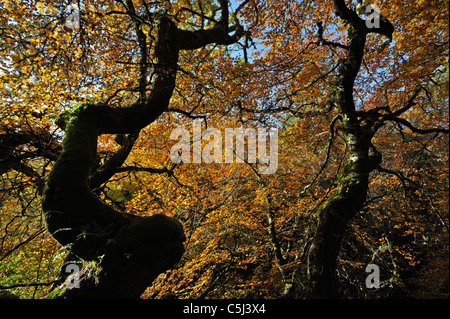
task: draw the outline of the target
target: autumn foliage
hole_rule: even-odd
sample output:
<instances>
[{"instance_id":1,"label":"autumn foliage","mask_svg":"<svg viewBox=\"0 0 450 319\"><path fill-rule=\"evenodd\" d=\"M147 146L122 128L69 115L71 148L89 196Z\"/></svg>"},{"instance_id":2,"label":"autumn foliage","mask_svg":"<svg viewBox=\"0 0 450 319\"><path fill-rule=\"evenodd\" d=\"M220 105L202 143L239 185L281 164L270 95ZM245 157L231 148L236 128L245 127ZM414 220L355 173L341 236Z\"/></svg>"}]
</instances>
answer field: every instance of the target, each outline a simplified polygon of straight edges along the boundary
<instances>
[{"instance_id":1,"label":"autumn foliage","mask_svg":"<svg viewBox=\"0 0 450 319\"><path fill-rule=\"evenodd\" d=\"M167 16L181 30L209 30L219 23L224 1L229 8L229 34L236 37L234 44L211 42L194 50L180 49L176 82L167 111L135 134L100 135L98 143L97 158L90 185L97 197L118 211L144 216L163 214L178 219L183 225L186 238L184 255L175 267L159 276L141 298L304 298L309 296L308 258L321 214L346 182L350 151L346 114L330 102L339 93L342 68L356 31L350 22L336 14L337 3L344 3L351 12L359 12L358 1L298 1L276 0L215 1L211 0L159 1L79 1L80 28L67 25L69 1L37 1L3 0L0 7L0 288L24 298L41 298L47 295L68 252L45 229L41 205L45 184L61 151L65 117L83 104L103 103L113 108L124 108L147 95L158 68L154 59L158 19ZM336 261L336 276L339 283L338 296L344 298L448 298L449 153L448 64L449 29L447 0L387 1L381 0L373 2L394 28L391 40L386 34L368 33L360 69L353 85L354 115L361 128L376 126L367 154L382 156L368 175L367 195L362 208L349 219ZM258 163L173 163L169 153L176 141L169 137L177 126L191 130L193 121L201 121L203 130L214 127L224 134L226 128L278 128L278 168L275 174L259 174ZM381 289L366 289L367 264L380 266ZM106 181L95 183L95 172L114 172Z\"/></svg>"}]
</instances>

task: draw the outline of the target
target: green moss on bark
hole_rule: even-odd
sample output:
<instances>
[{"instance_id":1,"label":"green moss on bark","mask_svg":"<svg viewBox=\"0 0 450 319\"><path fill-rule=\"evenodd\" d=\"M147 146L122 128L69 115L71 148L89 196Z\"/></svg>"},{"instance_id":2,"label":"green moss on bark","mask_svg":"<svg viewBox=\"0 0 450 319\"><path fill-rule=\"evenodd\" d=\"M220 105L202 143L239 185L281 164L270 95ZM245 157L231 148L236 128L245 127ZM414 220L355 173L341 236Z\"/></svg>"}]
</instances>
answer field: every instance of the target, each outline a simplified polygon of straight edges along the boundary
<instances>
[{"instance_id":1,"label":"green moss on bark","mask_svg":"<svg viewBox=\"0 0 450 319\"><path fill-rule=\"evenodd\" d=\"M99 200L88 187L88 179L91 169L95 163L97 143L97 126L99 112L95 111L95 106L84 105L71 115L67 124L62 153L50 175L45 191L43 204L46 227L55 239L70 250L72 254L85 261L80 288L68 288L63 284L49 293L48 298L138 298L149 284L162 272L170 268L179 261L184 252L183 242L184 232L181 223L163 215L156 215L145 218L119 213Z\"/></svg>"}]
</instances>

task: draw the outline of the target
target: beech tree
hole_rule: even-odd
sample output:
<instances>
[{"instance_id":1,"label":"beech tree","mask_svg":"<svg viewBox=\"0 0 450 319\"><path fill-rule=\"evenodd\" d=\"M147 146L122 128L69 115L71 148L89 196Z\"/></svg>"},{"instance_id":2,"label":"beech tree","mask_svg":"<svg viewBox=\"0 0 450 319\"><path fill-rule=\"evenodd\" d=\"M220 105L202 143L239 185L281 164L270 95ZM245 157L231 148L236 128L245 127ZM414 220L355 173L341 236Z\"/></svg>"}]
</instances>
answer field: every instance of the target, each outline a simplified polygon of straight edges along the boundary
<instances>
[{"instance_id":1,"label":"beech tree","mask_svg":"<svg viewBox=\"0 0 450 319\"><path fill-rule=\"evenodd\" d=\"M96 162L98 136L102 134L122 134L124 139L122 143L129 151L137 132L152 122L167 110L175 85L180 50L193 50L213 43L223 45L231 44L239 40L243 30L238 23L230 28L228 2L223 0L209 18L214 22L212 27L191 31L177 28L176 24L164 13L149 11L145 3L137 10L133 1L119 2L120 9L97 14L106 16L111 15L124 16L133 27L128 41L137 41L139 74L134 90L139 92L139 99L130 105L113 107L107 103L83 103L74 111L59 118L59 123L65 131L61 152L48 179L43 195L43 215L47 230L58 242L69 250L71 255L87 263L77 280L81 282L81 289L69 289L65 286L56 289L49 295L60 298L102 298L115 297L138 298L156 276L174 265L183 256L183 226L176 220L161 214L145 217L119 213L95 197L89 185L89 175ZM126 156L117 153L114 165L110 171L104 169L99 176L93 177L90 183L106 180L114 174L113 170L125 160ZM144 25L155 25L153 59L149 59L149 42L143 30ZM39 2L45 12L55 9ZM149 80L150 65L153 71Z\"/></svg>"},{"instance_id":2,"label":"beech tree","mask_svg":"<svg viewBox=\"0 0 450 319\"><path fill-rule=\"evenodd\" d=\"M0 288L7 290L23 287L31 297L68 298L158 298L170 295L180 298L281 297L302 298L373 297L364 284L366 264L379 264L385 278L382 286L395 291L408 284L405 273L419 274L421 267L437 267L448 279L448 270L441 258L448 253L448 7L444 1L356 1L332 0L319 3L308 1L90 1L68 2L7 0L2 2L0 85L1 104L0 141L2 264L0 271L8 275ZM193 121L201 122L202 129L213 127L222 133L228 128L279 129L278 171L263 175L247 153L244 163L172 163L170 131L181 126L190 131ZM70 264L81 270L70 275ZM201 147L210 142L202 138Z\"/></svg>"},{"instance_id":3,"label":"beech tree","mask_svg":"<svg viewBox=\"0 0 450 319\"><path fill-rule=\"evenodd\" d=\"M335 89L328 99L327 105L337 110L336 118L340 123L340 130L347 146L346 158L343 168L343 176L336 181L337 185L325 203L319 209L319 217L317 229L308 252L308 275L310 279L310 296L317 298L326 298L335 297L337 291L335 283L336 260L340 249L342 239L351 218L362 209L366 201L369 183L369 173L379 168L382 161L382 155L371 142L379 128L385 125L388 120L405 125L416 133L423 134L439 132L448 133L449 129L443 128L420 129L415 127L407 121L400 118L403 114L415 105L415 100L423 88L419 86L413 91L406 103L393 110L388 106L380 106L366 110L357 111L354 99L354 84L363 60L368 34L375 33L381 35L392 41L394 27L390 21L380 13L376 13L377 22L361 19L356 12L348 7L345 2L335 0L334 5L336 15L348 23L348 43L343 46L347 52L345 56L339 63ZM319 23L319 40L323 45L342 46L341 44L327 41L323 38L321 25Z\"/></svg>"}]
</instances>

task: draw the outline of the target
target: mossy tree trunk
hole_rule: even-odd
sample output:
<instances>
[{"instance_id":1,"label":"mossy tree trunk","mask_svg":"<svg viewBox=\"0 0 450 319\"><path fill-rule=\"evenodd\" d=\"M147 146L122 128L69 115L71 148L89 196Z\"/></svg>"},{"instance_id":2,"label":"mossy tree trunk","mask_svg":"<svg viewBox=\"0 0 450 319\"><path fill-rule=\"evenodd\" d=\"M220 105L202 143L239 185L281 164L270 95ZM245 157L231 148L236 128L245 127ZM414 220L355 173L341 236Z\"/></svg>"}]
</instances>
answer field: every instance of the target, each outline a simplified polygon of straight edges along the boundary
<instances>
[{"instance_id":1,"label":"mossy tree trunk","mask_svg":"<svg viewBox=\"0 0 450 319\"><path fill-rule=\"evenodd\" d=\"M347 23L349 44L344 45L323 39L323 27L321 22L318 23L319 30L318 35L320 44L345 49L347 53L345 58L341 60L336 86L328 101L328 109L335 108L338 112L336 119L340 120L340 133L345 139L347 147L346 154L346 161L343 168L343 175L336 181L337 185L323 205L319 208L317 228L308 251L307 268L309 283L307 294L308 298L334 298L339 297L336 273L336 265L342 239L350 221L364 206L369 186L369 174L376 169L403 177L381 167L382 155L372 143L372 139L380 128L387 122L391 122L408 127L413 132L417 134L444 133L448 134L449 129L437 128L424 129L416 127L400 116L409 110L416 104L415 100L424 88L419 83L403 106L382 106L366 110L358 110L355 106L353 94L354 84L363 60L367 35L373 33L377 34L391 41L394 31L394 26L381 14L375 17L378 21L367 21L359 17L356 12L347 7L345 0L333 0L336 15ZM388 42L379 47L382 51ZM334 130L334 119L330 129Z\"/></svg>"},{"instance_id":2,"label":"mossy tree trunk","mask_svg":"<svg viewBox=\"0 0 450 319\"><path fill-rule=\"evenodd\" d=\"M179 51L199 48L210 43L229 44L236 42L242 34L242 29L238 26L234 27L235 35L228 35L228 1L221 1L222 18L213 29L191 31L181 30L167 17L159 17L154 54L156 59L153 82L148 94L142 89L138 101L128 107L114 108L104 104L85 104L69 115L66 122L62 153L55 164L46 185L43 202L44 219L47 229L53 237L70 251L71 255L83 269L73 278L79 283L79 287L64 282L49 294L48 298L139 298L146 288L159 274L172 267L180 260L184 251L183 243L184 237L183 227L177 220L161 215L141 217L119 212L99 200L92 192L89 186L89 176L95 163L98 136L102 134L133 134L149 124L166 111L175 86ZM140 84L147 84L146 77L147 58L142 58L141 63L141 75ZM136 28L141 50L147 50L146 40L137 24ZM131 17L136 17L131 1L127 1ZM144 57L149 53L142 51Z\"/></svg>"},{"instance_id":3,"label":"mossy tree trunk","mask_svg":"<svg viewBox=\"0 0 450 319\"><path fill-rule=\"evenodd\" d=\"M319 208L317 228L308 252L307 268L309 281L308 298L337 298L336 263L342 239L349 223L353 216L363 208L368 190L369 178L369 173L381 164L381 154L376 151L371 142L372 138L383 122L376 112L372 114L358 112L355 107L353 96L353 89L355 80L362 62L367 34L372 32L380 34L391 39L394 27L383 17L379 28L369 29L366 25L364 20L346 6L345 1L334 0L335 10L338 16L349 23L349 45L345 47L347 54L346 58L341 62L336 89L330 97L328 103L337 110L340 121L340 131L346 140L347 148L347 156L343 171L343 175L337 182L337 187L329 196L326 202ZM345 46L323 40L321 30L319 34L323 44Z\"/></svg>"}]
</instances>

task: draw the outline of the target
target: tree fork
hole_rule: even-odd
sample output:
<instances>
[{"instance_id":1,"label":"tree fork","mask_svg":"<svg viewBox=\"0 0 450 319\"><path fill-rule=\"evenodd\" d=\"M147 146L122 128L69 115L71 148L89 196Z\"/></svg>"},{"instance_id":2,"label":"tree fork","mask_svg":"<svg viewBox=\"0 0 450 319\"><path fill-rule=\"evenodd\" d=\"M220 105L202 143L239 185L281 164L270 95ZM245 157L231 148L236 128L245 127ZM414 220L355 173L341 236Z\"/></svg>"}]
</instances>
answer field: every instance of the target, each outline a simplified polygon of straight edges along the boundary
<instances>
[{"instance_id":1,"label":"tree fork","mask_svg":"<svg viewBox=\"0 0 450 319\"><path fill-rule=\"evenodd\" d=\"M100 201L92 192L88 184L89 173L95 164L98 135L105 133L131 133L149 124L166 110L175 85L175 72L178 59L178 48L174 45L173 32L175 26L169 19L161 19L155 53L161 66L157 73L153 91L145 101L140 101L128 108L114 109L104 105L84 104L69 116L63 143L63 149L49 177L44 194L43 204L44 218L47 228L54 238L69 250L73 256L81 260L84 266L78 277L80 288L72 288L64 283L50 293L48 297L57 298L138 298L149 284L162 272L170 268L179 261L184 251L184 232L181 223L172 218L161 215L142 217L120 213Z\"/></svg>"},{"instance_id":2,"label":"tree fork","mask_svg":"<svg viewBox=\"0 0 450 319\"><path fill-rule=\"evenodd\" d=\"M185 238L182 225L177 220L161 215L142 217L121 213L101 202L92 192L89 186L89 174L95 163L98 136L102 134L131 134L140 130L151 123L167 110L169 102L174 90L178 65L179 51L200 48L210 43L223 44L232 44L239 40L244 30L238 25L228 28L228 1L221 0L222 18L214 28L195 31L180 30L169 18L164 16L159 19L154 53L156 60L152 87L148 95L140 94L140 98L129 107L119 108L112 108L104 104L84 104L68 116L62 151L50 175L44 192L43 203L44 219L47 228L53 237L70 251L76 262L80 260L84 267L78 275L80 282L80 288L71 288L63 283L49 294L49 298L139 298L146 288L159 274L175 265L180 259L184 252L183 242ZM227 34L231 29L236 32L232 35ZM147 64L144 58L141 67ZM141 68L141 74L147 73Z\"/></svg>"},{"instance_id":3,"label":"tree fork","mask_svg":"<svg viewBox=\"0 0 450 319\"><path fill-rule=\"evenodd\" d=\"M358 119L353 98L353 87L362 62L367 34L373 32L392 38L393 26L383 17L381 27L377 29L368 29L363 21L355 12L348 8L343 0L334 0L336 14L351 25L352 30L346 58L341 63L336 91L329 98L328 103L336 108L341 119L341 130L346 141L348 149L347 161L344 167L344 176L339 180L337 189L332 192L329 199L319 208L318 223L308 254L307 263L307 272L309 283L307 294L308 298L336 298L338 294L336 271L337 259L340 249L341 242L349 222L363 207L367 196L369 175L381 162L381 154L377 152L371 143L372 138L380 126L375 123L362 125Z\"/></svg>"}]
</instances>

